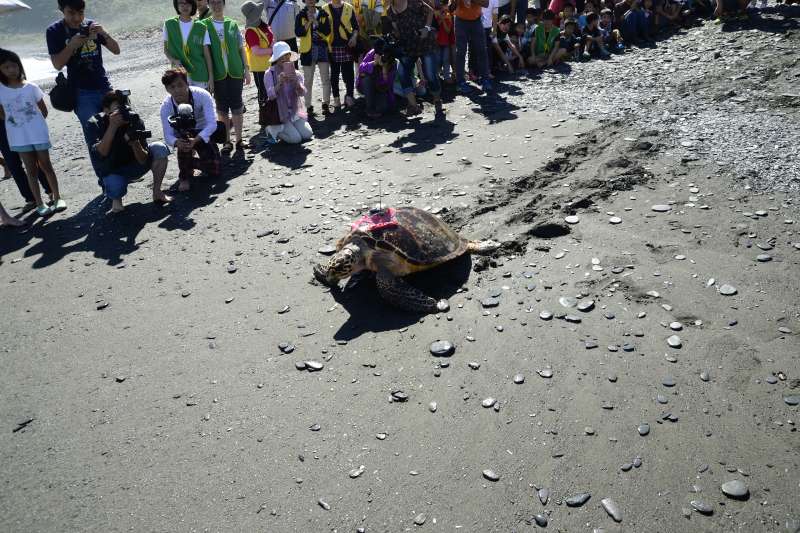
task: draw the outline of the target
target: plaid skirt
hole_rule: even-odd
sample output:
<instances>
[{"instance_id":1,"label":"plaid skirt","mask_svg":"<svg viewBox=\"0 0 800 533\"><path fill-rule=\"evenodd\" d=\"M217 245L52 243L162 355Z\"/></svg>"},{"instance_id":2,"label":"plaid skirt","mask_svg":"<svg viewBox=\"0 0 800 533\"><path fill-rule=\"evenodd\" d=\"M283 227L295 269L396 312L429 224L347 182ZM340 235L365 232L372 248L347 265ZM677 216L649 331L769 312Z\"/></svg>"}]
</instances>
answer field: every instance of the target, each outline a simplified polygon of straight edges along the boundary
<instances>
[{"instance_id":1,"label":"plaid skirt","mask_svg":"<svg viewBox=\"0 0 800 533\"><path fill-rule=\"evenodd\" d=\"M331 49L330 58L331 62L341 63L352 62L353 60L352 50L347 46L343 46L333 45Z\"/></svg>"}]
</instances>

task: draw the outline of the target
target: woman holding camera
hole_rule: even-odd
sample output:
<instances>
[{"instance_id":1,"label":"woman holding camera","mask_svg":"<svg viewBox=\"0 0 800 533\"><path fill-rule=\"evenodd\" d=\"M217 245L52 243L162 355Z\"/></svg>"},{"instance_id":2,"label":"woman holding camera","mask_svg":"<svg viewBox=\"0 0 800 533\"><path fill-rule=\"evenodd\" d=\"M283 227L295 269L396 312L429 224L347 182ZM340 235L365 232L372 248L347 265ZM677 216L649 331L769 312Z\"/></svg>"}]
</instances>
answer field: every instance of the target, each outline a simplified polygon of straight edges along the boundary
<instances>
[{"instance_id":1,"label":"woman holding camera","mask_svg":"<svg viewBox=\"0 0 800 533\"><path fill-rule=\"evenodd\" d=\"M314 136L307 119L307 114L305 106L301 97L305 95L305 90L303 76L295 70L294 64L300 56L291 50L287 42L279 41L273 47L273 54L271 58L271 66L265 74L264 80L268 99L276 103L280 124L267 126L268 131L273 138L282 140L290 144L298 144L305 140L309 140Z\"/></svg>"},{"instance_id":2,"label":"woman holding camera","mask_svg":"<svg viewBox=\"0 0 800 533\"><path fill-rule=\"evenodd\" d=\"M374 47L365 55L360 64L357 85L358 91L365 96L367 116L372 119L378 118L392 109L395 103L393 88L397 69L391 46L382 38L377 38L374 43Z\"/></svg>"},{"instance_id":3,"label":"woman holding camera","mask_svg":"<svg viewBox=\"0 0 800 533\"><path fill-rule=\"evenodd\" d=\"M428 89L433 98L437 116L442 113L441 86L438 75L439 63L437 55L436 34L432 26L435 9L425 0L392 0L387 16L389 28L396 39L400 49L401 85L407 100L407 117L421 114L421 107L417 102L412 80L413 73L418 59L421 60Z\"/></svg>"}]
</instances>

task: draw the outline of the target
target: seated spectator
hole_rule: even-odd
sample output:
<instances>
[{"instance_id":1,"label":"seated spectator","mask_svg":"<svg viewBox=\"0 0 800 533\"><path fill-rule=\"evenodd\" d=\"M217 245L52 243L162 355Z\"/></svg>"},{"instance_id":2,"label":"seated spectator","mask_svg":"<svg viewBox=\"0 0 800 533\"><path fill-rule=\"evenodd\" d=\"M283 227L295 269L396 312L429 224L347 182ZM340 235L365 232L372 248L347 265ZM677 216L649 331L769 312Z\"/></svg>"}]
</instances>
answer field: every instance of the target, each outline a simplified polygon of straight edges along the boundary
<instances>
[{"instance_id":1,"label":"seated spectator","mask_svg":"<svg viewBox=\"0 0 800 533\"><path fill-rule=\"evenodd\" d=\"M715 19L715 23L720 23L733 18L740 17L747 18L746 7L747 9L748 0L717 0L717 5L714 13Z\"/></svg>"},{"instance_id":2,"label":"seated spectator","mask_svg":"<svg viewBox=\"0 0 800 533\"><path fill-rule=\"evenodd\" d=\"M91 161L103 192L112 202L111 213L118 213L124 210L123 199L127 192L128 184L143 177L146 173L152 171L153 177L153 201L157 203L168 203L172 199L160 189L167 169L169 150L165 144L159 142L149 143L142 137L136 135L134 129L143 125L131 124L127 120L124 108L128 97L118 91L110 91L101 99L102 112L92 117L87 126L90 142Z\"/></svg>"},{"instance_id":3,"label":"seated spectator","mask_svg":"<svg viewBox=\"0 0 800 533\"><path fill-rule=\"evenodd\" d=\"M581 47L581 40L579 36L576 32L577 28L577 22L573 19L566 20L564 29L561 33L555 47L551 53L547 63L550 67L566 61L575 60L579 60L582 52Z\"/></svg>"},{"instance_id":4,"label":"seated spectator","mask_svg":"<svg viewBox=\"0 0 800 533\"><path fill-rule=\"evenodd\" d=\"M524 68L526 62L512 42L509 33L511 29L512 20L509 15L503 15L498 22L495 36L492 39L492 49L495 56L494 64L505 69L509 73L515 73L514 63L519 68Z\"/></svg>"},{"instance_id":5,"label":"seated spectator","mask_svg":"<svg viewBox=\"0 0 800 533\"><path fill-rule=\"evenodd\" d=\"M161 106L160 115L166 144L176 149L179 171L179 191L188 191L196 168L211 177L218 177L221 172L221 157L216 143L212 138L217 129L216 111L214 101L208 91L201 88L188 86L187 73L182 69L170 69L164 73L161 80L168 94ZM170 121L171 117L178 115L178 107L187 103L192 109L191 116L195 123L194 128L176 129Z\"/></svg>"},{"instance_id":6,"label":"seated spectator","mask_svg":"<svg viewBox=\"0 0 800 533\"><path fill-rule=\"evenodd\" d=\"M624 41L620 31L614 27L613 16L613 11L605 7L601 12L600 21L598 27L600 30L603 37L604 44L609 51L614 52L624 52Z\"/></svg>"},{"instance_id":7,"label":"seated spectator","mask_svg":"<svg viewBox=\"0 0 800 533\"><path fill-rule=\"evenodd\" d=\"M520 51L525 58L529 58L531 55L531 47L535 30L538 24L540 24L542 19L542 10L535 8L527 8L525 30L520 42Z\"/></svg>"},{"instance_id":8,"label":"seated spectator","mask_svg":"<svg viewBox=\"0 0 800 533\"><path fill-rule=\"evenodd\" d=\"M374 48L366 54L359 66L357 85L358 91L365 96L367 117L375 119L393 109L395 102L393 87L397 71L396 60L383 38L376 38L374 42Z\"/></svg>"},{"instance_id":9,"label":"seated spectator","mask_svg":"<svg viewBox=\"0 0 800 533\"><path fill-rule=\"evenodd\" d=\"M557 23L562 31L565 29L565 25L566 21L575 17L575 6L571 3L567 2L564 6L562 12L558 15L558 19Z\"/></svg>"},{"instance_id":10,"label":"seated spectator","mask_svg":"<svg viewBox=\"0 0 800 533\"><path fill-rule=\"evenodd\" d=\"M555 15L551 10L546 10L543 14L542 21L536 28L533 37L531 52L526 61L529 66L534 66L541 68L549 64L550 57L556 46L560 33L559 29L554 23Z\"/></svg>"},{"instance_id":11,"label":"seated spectator","mask_svg":"<svg viewBox=\"0 0 800 533\"><path fill-rule=\"evenodd\" d=\"M603 34L599 28L599 17L597 13L590 13L586 18L586 27L583 33L584 45L585 52L590 56L596 58L606 59L611 55L606 47Z\"/></svg>"},{"instance_id":12,"label":"seated spectator","mask_svg":"<svg viewBox=\"0 0 800 533\"><path fill-rule=\"evenodd\" d=\"M294 64L299 58L298 54L292 51L286 42L280 41L273 46L273 54L271 58L271 66L265 74L265 83L268 99L277 102L280 125L268 125L269 133L276 139L280 139L290 144L298 144L305 140L309 140L314 136L307 119L307 113L302 98L306 91L302 74L296 71Z\"/></svg>"},{"instance_id":13,"label":"seated spectator","mask_svg":"<svg viewBox=\"0 0 800 533\"><path fill-rule=\"evenodd\" d=\"M648 20L645 11L642 9L641 0L623 0L620 4L627 8L622 18L622 31L626 44L631 44L644 45L652 44L650 28L648 26Z\"/></svg>"}]
</instances>

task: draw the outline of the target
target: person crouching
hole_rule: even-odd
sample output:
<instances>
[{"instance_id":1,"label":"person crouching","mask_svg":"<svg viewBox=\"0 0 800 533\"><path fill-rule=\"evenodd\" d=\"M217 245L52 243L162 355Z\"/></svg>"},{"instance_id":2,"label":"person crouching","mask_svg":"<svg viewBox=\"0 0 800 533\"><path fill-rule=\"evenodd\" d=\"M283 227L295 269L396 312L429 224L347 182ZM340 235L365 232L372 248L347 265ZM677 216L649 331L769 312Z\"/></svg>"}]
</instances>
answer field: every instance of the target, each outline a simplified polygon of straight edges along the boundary
<instances>
[{"instance_id":1,"label":"person crouching","mask_svg":"<svg viewBox=\"0 0 800 533\"><path fill-rule=\"evenodd\" d=\"M160 188L167 169L169 150L165 144L159 142L147 143L142 123L134 124L129 111L127 94L122 91L110 91L103 97L101 103L102 111L88 120L86 130L92 165L99 179L99 183L105 194L112 202L111 213L118 213L124 210L123 199L127 192L128 183L140 179L150 170L153 175L153 201L157 203L168 203L172 199Z\"/></svg>"},{"instance_id":2,"label":"person crouching","mask_svg":"<svg viewBox=\"0 0 800 533\"><path fill-rule=\"evenodd\" d=\"M179 171L179 191L188 191L190 187L190 180L194 175L194 170L198 169L210 177L219 177L221 170L221 156L218 148L212 137L217 129L216 111L214 101L209 92L199 87L189 87L187 79L187 74L184 69L168 69L163 75L161 80L168 94L161 106L160 114L166 145L176 148ZM184 104L191 105L195 128L175 128L170 120L178 114L178 107Z\"/></svg>"},{"instance_id":3,"label":"person crouching","mask_svg":"<svg viewBox=\"0 0 800 533\"><path fill-rule=\"evenodd\" d=\"M298 144L305 140L310 140L314 134L307 120L307 114L305 106L301 97L305 95L305 89L303 77L294 67L294 62L298 60L299 55L291 50L287 42L279 41L273 47L273 54L271 58L271 66L264 75L264 83L269 101L276 105L279 124L275 123L268 125L268 130L273 138L282 140L290 144Z\"/></svg>"}]
</instances>

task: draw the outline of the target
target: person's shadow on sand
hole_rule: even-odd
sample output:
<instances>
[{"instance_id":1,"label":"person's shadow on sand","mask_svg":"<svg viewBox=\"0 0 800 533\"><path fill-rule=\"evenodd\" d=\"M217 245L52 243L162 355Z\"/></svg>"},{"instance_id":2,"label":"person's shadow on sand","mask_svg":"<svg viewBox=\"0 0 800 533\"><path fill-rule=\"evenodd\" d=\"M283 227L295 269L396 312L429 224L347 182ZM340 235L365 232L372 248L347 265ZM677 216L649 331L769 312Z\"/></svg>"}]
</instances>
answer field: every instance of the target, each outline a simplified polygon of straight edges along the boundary
<instances>
[{"instance_id":1,"label":"person's shadow on sand","mask_svg":"<svg viewBox=\"0 0 800 533\"><path fill-rule=\"evenodd\" d=\"M401 329L419 321L423 314L406 311L392 307L380 297L376 288L374 276L367 272L356 280L348 281L344 289L331 289L331 295L350 315L346 322L334 334L334 340L353 340L368 332L380 332ZM465 284L469 277L472 266L471 255L465 254L430 270L408 276L404 278L411 284L435 299L449 299Z\"/></svg>"}]
</instances>

